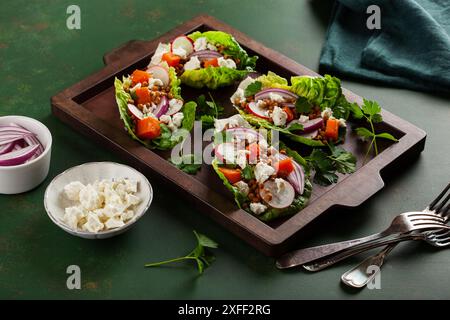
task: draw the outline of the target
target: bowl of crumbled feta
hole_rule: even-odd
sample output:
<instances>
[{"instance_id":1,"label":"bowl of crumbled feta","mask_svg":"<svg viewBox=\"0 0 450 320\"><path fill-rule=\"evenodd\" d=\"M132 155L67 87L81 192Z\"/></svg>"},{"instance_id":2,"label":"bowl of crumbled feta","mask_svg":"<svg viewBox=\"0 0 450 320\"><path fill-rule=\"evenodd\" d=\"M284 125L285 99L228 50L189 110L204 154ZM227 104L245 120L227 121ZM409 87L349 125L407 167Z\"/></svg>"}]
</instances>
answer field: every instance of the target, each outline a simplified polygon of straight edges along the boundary
<instances>
[{"instance_id":1,"label":"bowl of crumbled feta","mask_svg":"<svg viewBox=\"0 0 450 320\"><path fill-rule=\"evenodd\" d=\"M54 223L70 234L89 239L99 239L108 238L120 234L127 230L140 218L147 212L152 201L153 195L153 189L146 177L136 170L128 166L110 162L93 162L70 168L54 178L47 188L44 197L44 204L48 215Z\"/></svg>"}]
</instances>

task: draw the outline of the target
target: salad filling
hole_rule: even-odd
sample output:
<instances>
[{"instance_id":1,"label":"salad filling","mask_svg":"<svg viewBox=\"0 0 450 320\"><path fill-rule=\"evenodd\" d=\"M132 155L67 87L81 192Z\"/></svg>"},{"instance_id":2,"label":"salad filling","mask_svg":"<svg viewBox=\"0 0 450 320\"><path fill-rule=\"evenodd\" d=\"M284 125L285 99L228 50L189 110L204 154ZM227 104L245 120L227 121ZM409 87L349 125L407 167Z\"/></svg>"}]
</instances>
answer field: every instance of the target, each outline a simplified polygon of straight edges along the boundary
<instances>
[{"instance_id":1,"label":"salad filling","mask_svg":"<svg viewBox=\"0 0 450 320\"><path fill-rule=\"evenodd\" d=\"M160 43L157 48L151 60L149 66L160 66L173 67L183 83L190 86L197 88L207 87L213 89L223 86L231 85L236 81L240 80L255 68L257 57L249 57L248 55L231 35L221 31L208 31L202 33L198 31L186 36L180 36L176 38L169 44Z\"/></svg>"},{"instance_id":2,"label":"salad filling","mask_svg":"<svg viewBox=\"0 0 450 320\"><path fill-rule=\"evenodd\" d=\"M176 75L175 69L171 67L157 66L153 66L145 70L136 70L130 75L123 77L122 81L115 79L116 99L121 117L129 134L135 139L149 147L164 150L170 149L183 140L183 138L192 128L194 123L196 103L190 102L185 104L180 94L180 81Z\"/></svg>"},{"instance_id":3,"label":"salad filling","mask_svg":"<svg viewBox=\"0 0 450 320\"><path fill-rule=\"evenodd\" d=\"M230 99L232 103L242 116L253 125L278 130L294 140L312 146L322 146L331 142L335 144L343 142L346 132L346 121L350 112L349 104L342 93L339 79L327 75L323 78L304 76L291 77L291 86L287 80L269 71L269 73L255 78L248 77L242 81Z\"/></svg>"},{"instance_id":4,"label":"salad filling","mask_svg":"<svg viewBox=\"0 0 450 320\"><path fill-rule=\"evenodd\" d=\"M216 120L216 128L213 168L229 190L233 193L235 200L239 207L256 216L263 221L269 221L279 217L295 214L306 206L311 193L311 185L307 177L306 162L299 154L280 143L279 149L269 145L266 135L253 129L249 123L238 114L226 119Z\"/></svg>"}]
</instances>

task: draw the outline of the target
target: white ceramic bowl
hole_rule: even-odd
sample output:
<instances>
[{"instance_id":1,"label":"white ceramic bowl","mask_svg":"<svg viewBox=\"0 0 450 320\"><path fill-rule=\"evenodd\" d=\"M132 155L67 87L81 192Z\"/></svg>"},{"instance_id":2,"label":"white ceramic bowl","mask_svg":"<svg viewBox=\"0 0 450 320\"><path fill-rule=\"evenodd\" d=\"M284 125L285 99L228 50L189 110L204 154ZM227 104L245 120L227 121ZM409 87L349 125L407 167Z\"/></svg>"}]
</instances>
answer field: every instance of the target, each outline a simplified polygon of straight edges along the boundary
<instances>
[{"instance_id":1,"label":"white ceramic bowl","mask_svg":"<svg viewBox=\"0 0 450 320\"><path fill-rule=\"evenodd\" d=\"M48 186L44 196L44 205L49 217L54 223L67 232L73 235L88 239L102 239L111 237L122 233L127 230L139 219L146 213L149 208L153 198L153 189L146 177L136 170L126 165L110 162L92 162L73 167L56 176ZM74 230L64 223L63 218L65 212L65 208L73 205L73 202L66 198L63 191L64 187L71 182L75 181L79 181L84 184L92 183L97 180L108 179L119 179L121 178L128 178L138 181L138 191L136 195L141 199L140 203L135 209L135 216L122 227L94 233L81 230Z\"/></svg>"},{"instance_id":2,"label":"white ceramic bowl","mask_svg":"<svg viewBox=\"0 0 450 320\"><path fill-rule=\"evenodd\" d=\"M11 123L15 123L36 134L44 148L44 152L37 158L29 162L15 166L0 166L0 194L16 194L28 191L36 187L44 181L48 174L50 164L52 141L52 137L50 132L46 126L37 120L23 116L4 116L0 118L0 125L7 125Z\"/></svg>"}]
</instances>

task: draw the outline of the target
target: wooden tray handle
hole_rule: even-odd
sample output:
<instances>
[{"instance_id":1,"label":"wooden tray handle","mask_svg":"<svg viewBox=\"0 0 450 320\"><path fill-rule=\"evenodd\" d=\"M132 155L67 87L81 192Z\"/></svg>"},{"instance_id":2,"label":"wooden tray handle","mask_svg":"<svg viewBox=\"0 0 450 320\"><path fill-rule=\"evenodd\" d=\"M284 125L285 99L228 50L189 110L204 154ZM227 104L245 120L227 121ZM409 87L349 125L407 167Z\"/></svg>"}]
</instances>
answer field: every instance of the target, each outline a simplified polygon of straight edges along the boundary
<instances>
[{"instance_id":1,"label":"wooden tray handle","mask_svg":"<svg viewBox=\"0 0 450 320\"><path fill-rule=\"evenodd\" d=\"M126 56L133 55L138 52L142 52L145 51L145 47L148 45L148 41L136 40L132 40L130 41L125 43L119 47L114 49L103 56L103 61L105 65L109 65L121 59L119 58Z\"/></svg>"},{"instance_id":2,"label":"wooden tray handle","mask_svg":"<svg viewBox=\"0 0 450 320\"><path fill-rule=\"evenodd\" d=\"M350 184L346 188L344 187L339 189L339 195L335 195L335 199L339 199L337 201L337 205L347 207L356 207L360 205L384 187L384 182L379 172L370 171L372 172L364 172L367 174L362 174L357 176L351 177L357 179L349 179L343 182Z\"/></svg>"}]
</instances>

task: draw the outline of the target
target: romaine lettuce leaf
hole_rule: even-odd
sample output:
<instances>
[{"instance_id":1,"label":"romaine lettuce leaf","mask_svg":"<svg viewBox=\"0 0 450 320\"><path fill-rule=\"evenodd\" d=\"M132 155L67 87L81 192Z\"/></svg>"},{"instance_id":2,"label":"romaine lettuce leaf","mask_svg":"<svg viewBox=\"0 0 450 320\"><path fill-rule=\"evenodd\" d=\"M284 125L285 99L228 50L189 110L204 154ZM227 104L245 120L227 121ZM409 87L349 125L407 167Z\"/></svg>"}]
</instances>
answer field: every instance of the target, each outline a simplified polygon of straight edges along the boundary
<instances>
[{"instance_id":1,"label":"romaine lettuce leaf","mask_svg":"<svg viewBox=\"0 0 450 320\"><path fill-rule=\"evenodd\" d=\"M178 99L183 100L181 96L181 80L177 77L175 69L172 67L170 67L169 70L170 87L170 92L174 98Z\"/></svg>"},{"instance_id":2,"label":"romaine lettuce leaf","mask_svg":"<svg viewBox=\"0 0 450 320\"><path fill-rule=\"evenodd\" d=\"M241 208L242 204L247 200L247 196L239 192L237 188L232 185L219 169L218 162L215 158L212 162L212 166L213 168L228 190L231 191L234 197L235 201L239 208Z\"/></svg>"},{"instance_id":3,"label":"romaine lettuce leaf","mask_svg":"<svg viewBox=\"0 0 450 320\"><path fill-rule=\"evenodd\" d=\"M248 71L244 70L240 70L232 69L224 67L210 67L194 70L185 70L180 77L180 80L185 84L192 87L197 88L207 87L210 89L217 89L218 87L227 86L232 84L247 75Z\"/></svg>"},{"instance_id":4,"label":"romaine lettuce leaf","mask_svg":"<svg viewBox=\"0 0 450 320\"><path fill-rule=\"evenodd\" d=\"M287 79L284 78L280 76L273 72L269 71L267 75L263 75L259 76L256 80L262 83L262 87L263 89L268 88L278 88L283 89L290 90Z\"/></svg>"},{"instance_id":5,"label":"romaine lettuce leaf","mask_svg":"<svg viewBox=\"0 0 450 320\"><path fill-rule=\"evenodd\" d=\"M224 46L223 54L231 56L236 59L239 59L238 69L254 69L256 64L257 56L250 57L247 53L239 44L232 35L221 31L213 31L201 32L197 31L187 36L194 41L201 37L205 37L209 42L216 46Z\"/></svg>"}]
</instances>

